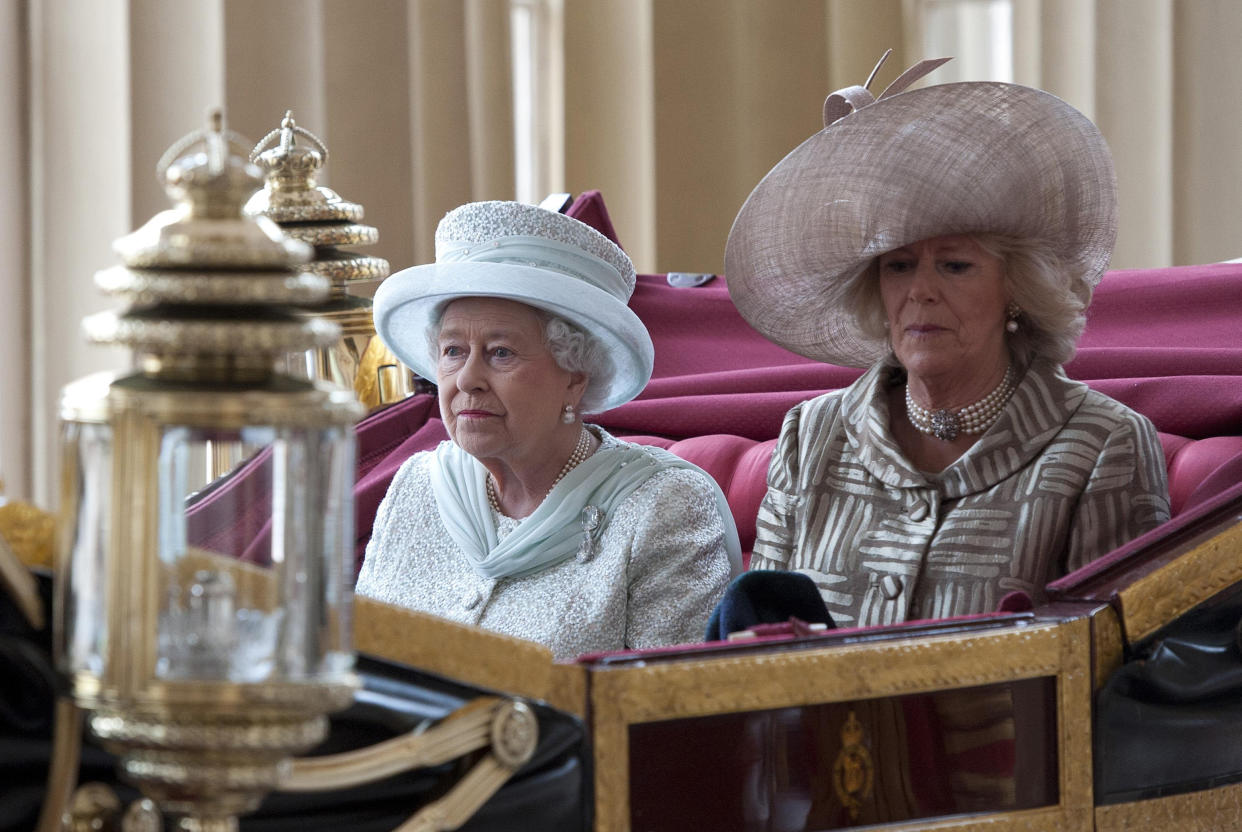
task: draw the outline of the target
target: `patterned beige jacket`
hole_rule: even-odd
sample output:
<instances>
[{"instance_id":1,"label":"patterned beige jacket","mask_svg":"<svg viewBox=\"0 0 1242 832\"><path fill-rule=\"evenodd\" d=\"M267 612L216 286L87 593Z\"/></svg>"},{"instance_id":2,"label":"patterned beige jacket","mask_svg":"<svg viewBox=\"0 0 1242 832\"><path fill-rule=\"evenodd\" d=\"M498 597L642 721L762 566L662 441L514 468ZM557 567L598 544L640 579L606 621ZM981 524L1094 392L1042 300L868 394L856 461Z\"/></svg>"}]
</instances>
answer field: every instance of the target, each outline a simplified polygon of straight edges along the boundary
<instances>
[{"instance_id":1,"label":"patterned beige jacket","mask_svg":"<svg viewBox=\"0 0 1242 832\"><path fill-rule=\"evenodd\" d=\"M938 475L915 471L890 436L885 388L901 378L893 365L878 364L848 388L801 403L787 414L768 474L768 491L760 506L751 569L795 569L814 578L838 626L870 625L992 611L1009 591L1025 591L1038 603L1046 583L1095 559L1169 518L1168 488L1162 450L1153 424L1124 405L1065 377L1058 366L1036 361L1024 375L1001 417L964 455Z\"/></svg>"}]
</instances>

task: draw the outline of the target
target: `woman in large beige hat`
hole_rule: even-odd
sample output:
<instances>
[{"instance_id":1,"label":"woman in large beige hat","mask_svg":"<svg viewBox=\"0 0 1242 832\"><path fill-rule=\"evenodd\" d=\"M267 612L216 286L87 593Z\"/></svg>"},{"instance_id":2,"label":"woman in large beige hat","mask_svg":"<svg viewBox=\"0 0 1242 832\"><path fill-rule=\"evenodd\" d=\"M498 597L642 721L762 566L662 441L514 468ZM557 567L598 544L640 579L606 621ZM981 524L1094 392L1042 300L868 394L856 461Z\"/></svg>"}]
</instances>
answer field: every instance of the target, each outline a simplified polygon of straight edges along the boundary
<instances>
[{"instance_id":1,"label":"woman in large beige hat","mask_svg":"<svg viewBox=\"0 0 1242 832\"><path fill-rule=\"evenodd\" d=\"M1042 91L1006 83L957 83L902 91L940 61L917 65L876 100L861 86L834 93L825 104L825 127L788 155L755 188L735 220L724 265L732 298L744 317L767 338L797 353L829 363L870 368L853 386L801 403L787 414L772 461L750 568L800 571L815 580L837 625L868 625L996 610L1003 597L1018 591L1039 602L1045 583L1098 557L1169 518L1167 483L1160 442L1149 420L1066 376L1060 366L1073 355L1093 289L1107 267L1116 232L1115 180L1109 150L1094 124L1068 104Z\"/></svg>"},{"instance_id":2,"label":"woman in large beige hat","mask_svg":"<svg viewBox=\"0 0 1242 832\"><path fill-rule=\"evenodd\" d=\"M400 467L379 509L356 588L360 594L543 643L561 660L589 653L699 640L709 614L741 559L736 529L723 494L710 475L661 449L624 443L582 417L620 405L640 393L653 371L653 347L645 326L626 305L636 283L632 263L620 248L589 226L564 215L516 202L484 202L465 205L444 216L436 231L437 262L408 269L386 280L375 296L376 330L394 354L421 375L437 381L441 416L450 438L433 451L416 453Z\"/></svg>"}]
</instances>

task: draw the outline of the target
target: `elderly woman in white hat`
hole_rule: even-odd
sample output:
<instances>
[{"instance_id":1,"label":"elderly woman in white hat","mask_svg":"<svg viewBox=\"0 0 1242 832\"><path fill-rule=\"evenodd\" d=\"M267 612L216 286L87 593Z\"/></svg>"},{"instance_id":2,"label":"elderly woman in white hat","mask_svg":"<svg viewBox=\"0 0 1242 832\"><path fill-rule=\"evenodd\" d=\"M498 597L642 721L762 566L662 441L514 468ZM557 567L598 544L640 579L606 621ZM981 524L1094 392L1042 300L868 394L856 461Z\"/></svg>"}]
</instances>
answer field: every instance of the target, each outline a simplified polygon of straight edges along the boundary
<instances>
[{"instance_id":1,"label":"elderly woman in white hat","mask_svg":"<svg viewBox=\"0 0 1242 832\"><path fill-rule=\"evenodd\" d=\"M744 204L729 235L725 264L731 296L744 317L767 338L799 354L832 364L870 368L853 386L798 404L787 414L772 461L750 568L800 571L815 581L837 626L869 625L995 610L1005 596L1018 591L1040 602L1045 585L1169 518L1165 468L1158 436L1147 418L1065 376L1060 365L1073 355L1094 287L1107 267L1116 233L1115 179L1109 151L1095 125L1068 104L1040 90L1004 83L956 83L902 91L941 61L927 61L904 74L877 100L862 86L835 92L824 105L824 127L769 171Z\"/></svg>"},{"instance_id":2,"label":"elderly woman in white hat","mask_svg":"<svg viewBox=\"0 0 1242 832\"><path fill-rule=\"evenodd\" d=\"M653 346L644 325L626 305L636 283L632 263L620 248L589 226L564 215L511 201L463 205L443 218L436 231L437 263L410 268L386 280L375 296L375 328L391 350L418 373L437 382L441 415L452 441L413 456L400 468L379 508L357 586L359 594L543 643L561 660L585 653L698 641L713 606L741 562L737 533L725 499L711 476L665 451L621 441L581 418L628 402L643 389L653 369Z\"/></svg>"}]
</instances>

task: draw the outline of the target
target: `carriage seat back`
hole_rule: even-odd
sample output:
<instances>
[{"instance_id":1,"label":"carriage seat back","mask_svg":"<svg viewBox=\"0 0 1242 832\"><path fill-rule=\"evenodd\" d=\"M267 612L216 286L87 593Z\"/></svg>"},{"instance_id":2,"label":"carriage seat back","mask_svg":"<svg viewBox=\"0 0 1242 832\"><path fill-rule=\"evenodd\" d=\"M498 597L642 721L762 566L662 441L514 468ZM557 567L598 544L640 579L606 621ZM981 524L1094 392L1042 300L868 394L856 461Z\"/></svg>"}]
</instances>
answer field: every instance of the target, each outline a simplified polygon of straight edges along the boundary
<instances>
[{"instance_id":1,"label":"carriage seat back","mask_svg":"<svg viewBox=\"0 0 1242 832\"><path fill-rule=\"evenodd\" d=\"M734 435L716 434L676 441L654 436L626 436L629 441L662 447L706 470L719 484L727 499L737 524L745 562L749 559L756 535L755 521L759 505L766 490L766 473L776 440L759 441ZM1197 440L1166 433L1159 433L1168 472L1171 507L1173 517L1207 500L1242 479L1242 436L1217 436Z\"/></svg>"}]
</instances>

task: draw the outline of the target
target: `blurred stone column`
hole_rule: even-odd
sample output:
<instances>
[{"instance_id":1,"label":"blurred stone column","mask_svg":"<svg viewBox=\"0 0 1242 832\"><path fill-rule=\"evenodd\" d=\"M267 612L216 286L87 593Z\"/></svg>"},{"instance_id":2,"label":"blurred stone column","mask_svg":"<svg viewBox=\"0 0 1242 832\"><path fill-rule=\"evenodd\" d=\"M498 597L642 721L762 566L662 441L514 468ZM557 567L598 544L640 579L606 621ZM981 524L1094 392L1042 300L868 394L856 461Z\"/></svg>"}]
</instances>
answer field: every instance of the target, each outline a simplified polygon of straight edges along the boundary
<instances>
[{"instance_id":1,"label":"blurred stone column","mask_svg":"<svg viewBox=\"0 0 1242 832\"><path fill-rule=\"evenodd\" d=\"M1242 53L1237 46L1242 26L1242 5L1234 0L1199 0L1174 4L1174 46L1172 103L1173 145L1173 264L1195 264L1242 257L1242 244L1239 240L1238 194L1242 192L1242 103L1237 92L1238 79L1242 77ZM1146 103L1134 102L1130 106L1143 107Z\"/></svg>"},{"instance_id":2,"label":"blurred stone column","mask_svg":"<svg viewBox=\"0 0 1242 832\"><path fill-rule=\"evenodd\" d=\"M96 269L113 261L112 240L132 230L132 125L130 4L122 0L69 4L52 0L33 0L28 8L31 16L30 107L31 242L29 267L31 355L32 367L30 417L31 498L43 507L55 509L57 498L57 435L59 390L69 381L95 371L120 369L130 362L125 350L89 348L79 329L81 318L112 305L91 282Z\"/></svg>"},{"instance_id":3,"label":"blurred stone column","mask_svg":"<svg viewBox=\"0 0 1242 832\"><path fill-rule=\"evenodd\" d=\"M1173 6L1171 0L1098 0L1096 26L1095 120L1110 145L1118 176L1119 206L1119 233L1112 268L1161 267L1173 264L1174 211L1173 206L1174 175Z\"/></svg>"},{"instance_id":4,"label":"blurred stone column","mask_svg":"<svg viewBox=\"0 0 1242 832\"><path fill-rule=\"evenodd\" d=\"M656 180L656 94L652 0L573 0L564 6L564 26L565 190L576 193L592 188L601 190L622 243L640 271L656 270L657 191L666 186Z\"/></svg>"},{"instance_id":5,"label":"blurred stone column","mask_svg":"<svg viewBox=\"0 0 1242 832\"><path fill-rule=\"evenodd\" d=\"M30 290L28 248L30 233L29 176L26 109L27 103L27 17L24 4L8 3L0 5L0 119L10 127L0 132L0 203L0 292L5 300L0 306L0 488L0 497L28 498L30 494L30 456L27 439L31 419L30 372L31 345L29 317Z\"/></svg>"},{"instance_id":6,"label":"blurred stone column","mask_svg":"<svg viewBox=\"0 0 1242 832\"><path fill-rule=\"evenodd\" d=\"M223 0L224 63L223 67L228 126L256 142L288 110L293 110L300 123L322 125L328 120L325 90L323 0Z\"/></svg>"},{"instance_id":7,"label":"blurred stone column","mask_svg":"<svg viewBox=\"0 0 1242 832\"><path fill-rule=\"evenodd\" d=\"M505 29L506 7L493 3L452 0L408 0L407 12L409 96L408 116L411 135L414 263L434 261L434 229L440 218L455 206L474 200L513 198L513 178L495 172L512 166L512 89L507 66L487 51ZM487 148L496 148L500 142L508 143L508 163L483 164L479 158ZM472 94L486 97L472 100Z\"/></svg>"}]
</instances>

